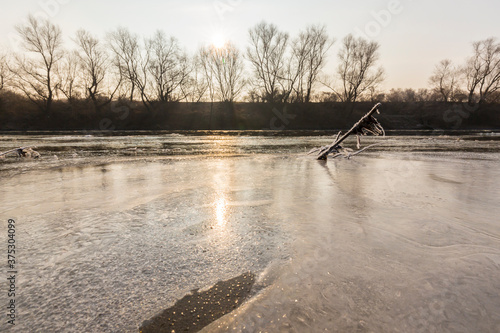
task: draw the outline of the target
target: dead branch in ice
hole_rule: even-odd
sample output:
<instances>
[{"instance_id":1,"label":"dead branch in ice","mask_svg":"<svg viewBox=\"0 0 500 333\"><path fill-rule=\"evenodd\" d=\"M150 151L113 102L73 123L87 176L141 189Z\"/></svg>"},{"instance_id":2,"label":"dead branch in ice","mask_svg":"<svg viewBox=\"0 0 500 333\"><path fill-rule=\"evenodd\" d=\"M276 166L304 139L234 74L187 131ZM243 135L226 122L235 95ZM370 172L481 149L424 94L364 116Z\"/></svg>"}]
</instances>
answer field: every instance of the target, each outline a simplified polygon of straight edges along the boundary
<instances>
[{"instance_id":1,"label":"dead branch in ice","mask_svg":"<svg viewBox=\"0 0 500 333\"><path fill-rule=\"evenodd\" d=\"M378 103L366 114L347 132L341 136L341 130L337 135L334 141L331 145L313 149L307 154L311 154L319 150L317 160L326 160L328 155L333 153L332 158L342 156L349 158L358 154L374 145L368 146L360 150L360 136L371 134L377 136L381 135L385 136L385 132L382 126L373 115L374 112L380 113L378 109L382 103ZM344 148L339 144L352 134L357 135L357 145L358 151L354 152L348 148Z\"/></svg>"},{"instance_id":2,"label":"dead branch in ice","mask_svg":"<svg viewBox=\"0 0 500 333\"><path fill-rule=\"evenodd\" d=\"M2 158L8 154L12 153L16 153L18 157L30 158L37 159L41 156L38 152L32 149L32 147L18 147L20 148L15 148L4 152L0 152L0 158Z\"/></svg>"},{"instance_id":3,"label":"dead branch in ice","mask_svg":"<svg viewBox=\"0 0 500 333\"><path fill-rule=\"evenodd\" d=\"M332 156L332 158L336 158L337 157L342 156L348 159L349 159L353 156L357 155L362 152L372 147L382 144L383 143L376 143L365 147L357 151L353 151L352 149L348 148L344 148L343 151L339 152Z\"/></svg>"}]
</instances>

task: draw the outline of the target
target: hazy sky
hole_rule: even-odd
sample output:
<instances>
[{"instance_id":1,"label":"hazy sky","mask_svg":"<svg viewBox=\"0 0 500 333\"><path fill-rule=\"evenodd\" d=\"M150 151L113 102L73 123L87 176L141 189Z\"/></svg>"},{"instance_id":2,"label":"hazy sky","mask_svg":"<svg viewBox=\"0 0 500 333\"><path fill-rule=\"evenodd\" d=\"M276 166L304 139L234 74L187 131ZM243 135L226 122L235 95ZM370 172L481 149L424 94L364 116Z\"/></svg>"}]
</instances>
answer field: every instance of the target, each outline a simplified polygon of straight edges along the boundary
<instances>
[{"instance_id":1,"label":"hazy sky","mask_svg":"<svg viewBox=\"0 0 500 333\"><path fill-rule=\"evenodd\" d=\"M140 35L151 36L158 28L178 38L187 51L194 52L199 45L212 42L215 35L222 35L243 49L248 42L248 29L263 20L276 25L293 36L310 24L325 24L329 33L337 41L331 49L326 72L334 74L339 41L349 33L370 38L380 43L381 63L387 72L384 87L418 88L425 87L434 67L441 59L448 58L457 63L462 62L471 52L471 42L493 36L500 37L500 0L461 1L457 0L356 0L347 1L333 0L328 1L310 0L303 1L241 0L144 0L140 1L116 0L0 0L0 45L4 50L16 48L14 26L23 22L28 14L46 16L62 28L68 47L74 47L70 39L78 28L84 28L100 36L121 25Z\"/></svg>"}]
</instances>

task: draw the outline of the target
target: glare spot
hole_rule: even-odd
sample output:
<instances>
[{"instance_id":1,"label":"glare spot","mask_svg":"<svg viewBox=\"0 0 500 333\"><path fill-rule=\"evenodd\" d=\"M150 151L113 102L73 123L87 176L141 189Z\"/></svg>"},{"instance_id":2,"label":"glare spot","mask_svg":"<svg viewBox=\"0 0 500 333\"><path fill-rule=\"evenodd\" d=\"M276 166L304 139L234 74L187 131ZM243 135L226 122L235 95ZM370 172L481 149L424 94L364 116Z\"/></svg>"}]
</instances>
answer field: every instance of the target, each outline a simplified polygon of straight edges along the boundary
<instances>
[{"instance_id":1,"label":"glare spot","mask_svg":"<svg viewBox=\"0 0 500 333\"><path fill-rule=\"evenodd\" d=\"M215 206L215 210L217 222L218 227L219 226L223 226L226 222L227 206L227 202L224 196L222 196L217 199Z\"/></svg>"},{"instance_id":2,"label":"glare spot","mask_svg":"<svg viewBox=\"0 0 500 333\"><path fill-rule=\"evenodd\" d=\"M218 34L213 35L212 39L212 43L215 48L219 49L224 48L224 47L226 43L226 39L223 34L218 33Z\"/></svg>"}]
</instances>

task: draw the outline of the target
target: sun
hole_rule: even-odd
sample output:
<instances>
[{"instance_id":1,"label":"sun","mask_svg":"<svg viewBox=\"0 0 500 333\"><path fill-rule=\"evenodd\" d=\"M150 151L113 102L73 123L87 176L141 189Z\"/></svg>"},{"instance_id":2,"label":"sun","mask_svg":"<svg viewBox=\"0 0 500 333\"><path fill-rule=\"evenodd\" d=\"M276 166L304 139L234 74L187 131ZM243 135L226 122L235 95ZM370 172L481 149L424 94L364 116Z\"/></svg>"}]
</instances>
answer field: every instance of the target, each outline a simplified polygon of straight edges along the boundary
<instances>
[{"instance_id":1,"label":"sun","mask_svg":"<svg viewBox=\"0 0 500 333\"><path fill-rule=\"evenodd\" d=\"M227 41L224 35L220 33L219 33L212 35L212 45L216 48L218 49L226 47L225 46Z\"/></svg>"}]
</instances>

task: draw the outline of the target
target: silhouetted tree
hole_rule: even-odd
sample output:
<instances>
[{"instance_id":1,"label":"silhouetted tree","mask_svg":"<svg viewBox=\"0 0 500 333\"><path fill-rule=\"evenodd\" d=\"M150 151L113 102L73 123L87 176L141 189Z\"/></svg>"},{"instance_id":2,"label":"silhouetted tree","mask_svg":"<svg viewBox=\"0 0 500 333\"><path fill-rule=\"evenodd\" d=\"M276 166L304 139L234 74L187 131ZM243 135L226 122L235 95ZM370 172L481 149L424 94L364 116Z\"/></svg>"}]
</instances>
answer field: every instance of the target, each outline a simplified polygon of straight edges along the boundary
<instances>
[{"instance_id":1,"label":"silhouetted tree","mask_svg":"<svg viewBox=\"0 0 500 333\"><path fill-rule=\"evenodd\" d=\"M38 19L30 15L27 20L27 24L15 27L21 39L23 48L31 55L28 57L17 56L15 65L12 71L15 78L15 87L24 92L28 98L46 112L50 112L55 92L57 86L55 68L58 63L63 57L61 29L57 26L44 19Z\"/></svg>"},{"instance_id":2,"label":"silhouetted tree","mask_svg":"<svg viewBox=\"0 0 500 333\"><path fill-rule=\"evenodd\" d=\"M184 99L189 102L201 102L209 89L207 80L205 78L204 72L204 68L199 55L195 55L190 61L190 65L191 70L187 78L180 86L181 91Z\"/></svg>"},{"instance_id":3,"label":"silhouetted tree","mask_svg":"<svg viewBox=\"0 0 500 333\"><path fill-rule=\"evenodd\" d=\"M430 90L423 88L421 88L417 90L416 95L417 102L427 102L436 100L436 93Z\"/></svg>"},{"instance_id":4,"label":"silhouetted tree","mask_svg":"<svg viewBox=\"0 0 500 333\"><path fill-rule=\"evenodd\" d=\"M299 37L294 40L292 45L293 53L296 59L297 66L296 70L298 74L297 86L295 89L298 101L309 102L311 99L312 88L316 81L319 73L324 66L326 61L326 54L329 48L333 45L334 41L329 39L325 26L315 26L313 25L306 28L306 31L300 32Z\"/></svg>"},{"instance_id":5,"label":"silhouetted tree","mask_svg":"<svg viewBox=\"0 0 500 333\"><path fill-rule=\"evenodd\" d=\"M367 90L364 94L359 97L358 101L367 102L374 102L372 103L380 102L385 100L386 94L375 87L371 87L367 89Z\"/></svg>"},{"instance_id":6,"label":"silhouetted tree","mask_svg":"<svg viewBox=\"0 0 500 333\"><path fill-rule=\"evenodd\" d=\"M351 35L347 35L344 39L340 50L338 56L340 63L338 66L337 73L341 81L342 89L339 95L340 99L345 102L354 102L366 91L372 87L375 87L383 81L383 68L375 69L376 63L379 57L378 50L380 45L376 42L370 42L360 37L356 38Z\"/></svg>"},{"instance_id":7,"label":"silhouetted tree","mask_svg":"<svg viewBox=\"0 0 500 333\"><path fill-rule=\"evenodd\" d=\"M244 68L242 58L238 49L232 44L228 42L223 47L219 48L213 46L200 48L200 57L206 74L206 78L211 91L212 99L216 96L220 101L233 102L241 92L244 85L243 72Z\"/></svg>"},{"instance_id":8,"label":"silhouetted tree","mask_svg":"<svg viewBox=\"0 0 500 333\"><path fill-rule=\"evenodd\" d=\"M416 90L411 88L403 89L400 88L396 89L392 89L387 93L385 95L385 100L389 102L420 102L437 101L441 99L441 95L437 92L426 89L420 89Z\"/></svg>"},{"instance_id":9,"label":"silhouetted tree","mask_svg":"<svg viewBox=\"0 0 500 333\"><path fill-rule=\"evenodd\" d=\"M330 91L323 91L319 94L318 98L319 102L339 102L339 98L338 94L335 93Z\"/></svg>"},{"instance_id":10,"label":"silhouetted tree","mask_svg":"<svg viewBox=\"0 0 500 333\"><path fill-rule=\"evenodd\" d=\"M198 63L202 71L203 75L203 79L206 84L210 102L215 102L215 82L214 73L210 65L210 55L207 47L203 46L198 49L198 53L196 57Z\"/></svg>"},{"instance_id":11,"label":"silhouetted tree","mask_svg":"<svg viewBox=\"0 0 500 333\"><path fill-rule=\"evenodd\" d=\"M67 52L65 56L61 60L56 68L57 78L57 90L61 92L70 102L79 97L78 88L79 66L79 60L78 55L75 50L75 52Z\"/></svg>"},{"instance_id":12,"label":"silhouetted tree","mask_svg":"<svg viewBox=\"0 0 500 333\"><path fill-rule=\"evenodd\" d=\"M75 41L78 46L79 67L81 68L82 84L86 95L92 102L96 111L100 112L101 108L111 102L121 83L121 76L118 75L119 79L115 82L110 82L106 85L106 77L111 75L109 56L101 42L89 32L84 30L77 31Z\"/></svg>"},{"instance_id":13,"label":"silhouetted tree","mask_svg":"<svg viewBox=\"0 0 500 333\"><path fill-rule=\"evenodd\" d=\"M152 41L145 38L144 43L144 50L139 50L136 60L136 65L135 69L136 71L134 76L135 80L135 84L139 91L141 99L144 105L148 111L150 111L154 100L153 96L152 87L152 79L150 75L150 63L152 51Z\"/></svg>"},{"instance_id":14,"label":"silhouetted tree","mask_svg":"<svg viewBox=\"0 0 500 333\"><path fill-rule=\"evenodd\" d=\"M392 88L386 95L385 97L388 102L404 102L404 97L402 89L396 89Z\"/></svg>"},{"instance_id":15,"label":"silhouetted tree","mask_svg":"<svg viewBox=\"0 0 500 333\"><path fill-rule=\"evenodd\" d=\"M305 54L296 53L292 51L291 53L286 55L285 61L285 65L284 70L282 74L283 75L278 82L279 84L279 92L277 101L284 103L286 103L291 100L292 94L296 90L296 86L299 79L301 75L304 71Z\"/></svg>"},{"instance_id":16,"label":"silhouetted tree","mask_svg":"<svg viewBox=\"0 0 500 333\"><path fill-rule=\"evenodd\" d=\"M134 95L137 91L143 103L147 110L151 110L152 104L154 102L152 90L152 79L150 73L150 62L153 46L152 40L144 39L144 47L141 47L139 37L128 30L124 28L120 28L109 35L110 46L115 56L115 65L118 69L121 76L129 87L129 98L131 102L134 98Z\"/></svg>"},{"instance_id":17,"label":"silhouetted tree","mask_svg":"<svg viewBox=\"0 0 500 333\"><path fill-rule=\"evenodd\" d=\"M187 55L181 50L177 39L173 37L167 38L164 32L158 30L150 41L149 45L151 49L150 53L148 69L151 76L157 101L177 101L183 98L181 88L188 79L190 72L190 68Z\"/></svg>"},{"instance_id":18,"label":"silhouetted tree","mask_svg":"<svg viewBox=\"0 0 500 333\"><path fill-rule=\"evenodd\" d=\"M8 57L4 54L0 54L0 91L1 91L7 86L9 78L10 78L9 61Z\"/></svg>"},{"instance_id":19,"label":"silhouetted tree","mask_svg":"<svg viewBox=\"0 0 500 333\"><path fill-rule=\"evenodd\" d=\"M136 87L138 71L139 71L140 49L138 37L125 28L119 28L108 35L109 45L114 57L114 63L125 83L128 87L128 95L131 102L134 97Z\"/></svg>"},{"instance_id":20,"label":"silhouetted tree","mask_svg":"<svg viewBox=\"0 0 500 333\"><path fill-rule=\"evenodd\" d=\"M287 71L285 56L289 38L288 33L280 32L276 26L265 22L261 22L253 28L249 30L250 45L247 49L246 55L251 64L253 72L254 79L252 83L254 86L254 91L258 93L264 101L271 102L279 102L283 101L283 92L280 88L287 86L288 82L286 77Z\"/></svg>"},{"instance_id":21,"label":"silhouetted tree","mask_svg":"<svg viewBox=\"0 0 500 333\"><path fill-rule=\"evenodd\" d=\"M476 102L475 96L478 96L478 101L481 102L487 101L488 97L500 89L500 45L495 38L491 38L473 43L474 55L468 59L464 69L467 86L468 96L468 102L472 103Z\"/></svg>"},{"instance_id":22,"label":"silhouetted tree","mask_svg":"<svg viewBox=\"0 0 500 333\"><path fill-rule=\"evenodd\" d=\"M445 59L440 62L435 68L432 76L430 77L429 82L433 90L442 96L442 100L445 102L449 102L454 96L458 89L460 72L452 63L450 59Z\"/></svg>"}]
</instances>

